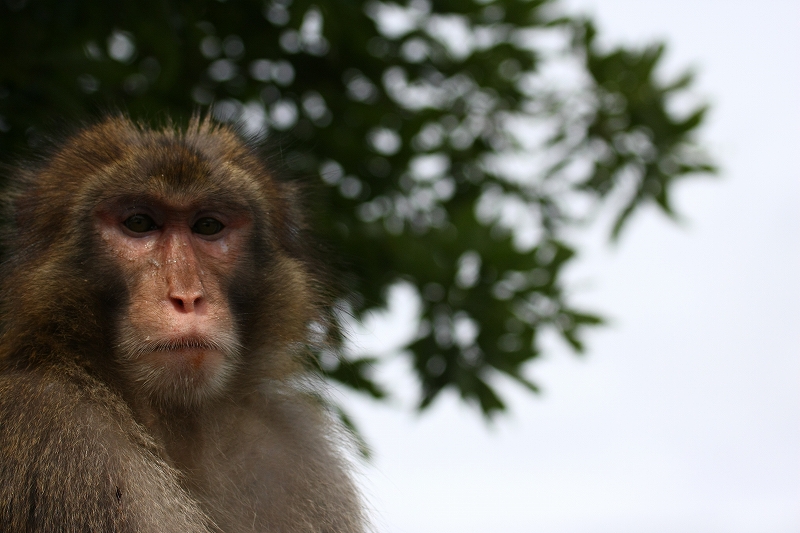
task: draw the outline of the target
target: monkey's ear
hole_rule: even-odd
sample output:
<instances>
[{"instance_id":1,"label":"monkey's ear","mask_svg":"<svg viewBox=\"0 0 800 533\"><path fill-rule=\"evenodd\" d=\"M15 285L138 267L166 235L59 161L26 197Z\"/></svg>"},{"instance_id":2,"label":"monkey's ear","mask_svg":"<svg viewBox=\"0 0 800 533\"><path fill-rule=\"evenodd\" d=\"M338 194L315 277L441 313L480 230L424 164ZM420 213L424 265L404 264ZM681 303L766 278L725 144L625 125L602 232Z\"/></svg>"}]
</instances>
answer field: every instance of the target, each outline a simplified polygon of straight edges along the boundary
<instances>
[{"instance_id":1,"label":"monkey's ear","mask_svg":"<svg viewBox=\"0 0 800 533\"><path fill-rule=\"evenodd\" d=\"M88 178L122 158L137 141L138 130L130 120L121 114L106 117L93 124L86 124L51 139L32 163L18 165L10 174L10 191L6 194L5 219L16 227L16 232L22 239L27 233L53 237L55 232L46 228L60 228L63 224L62 217L66 215Z\"/></svg>"},{"instance_id":2,"label":"monkey's ear","mask_svg":"<svg viewBox=\"0 0 800 533\"><path fill-rule=\"evenodd\" d=\"M312 245L307 222L304 216L304 198L301 187L294 183L283 182L279 184L283 201L283 210L278 233L278 239L281 245L290 255L299 259L307 259Z\"/></svg>"}]
</instances>

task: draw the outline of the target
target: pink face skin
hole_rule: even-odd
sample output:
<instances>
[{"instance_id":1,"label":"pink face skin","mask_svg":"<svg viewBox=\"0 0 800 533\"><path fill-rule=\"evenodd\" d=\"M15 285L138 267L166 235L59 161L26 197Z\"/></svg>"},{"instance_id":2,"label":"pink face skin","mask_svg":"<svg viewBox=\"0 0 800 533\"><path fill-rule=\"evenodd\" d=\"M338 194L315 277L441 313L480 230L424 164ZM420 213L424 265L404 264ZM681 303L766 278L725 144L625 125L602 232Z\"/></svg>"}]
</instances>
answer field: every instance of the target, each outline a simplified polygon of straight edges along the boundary
<instances>
[{"instance_id":1,"label":"pink face skin","mask_svg":"<svg viewBox=\"0 0 800 533\"><path fill-rule=\"evenodd\" d=\"M231 278L251 230L252 222L246 211L221 205L210 208L193 204L178 204L148 199L134 202L119 200L101 205L95 212L95 226L107 251L122 271L129 293L128 308L121 313L118 326L119 354L129 377L149 394L167 402L192 403L223 389L238 362L240 342L228 301L226 281Z\"/></svg>"}]
</instances>

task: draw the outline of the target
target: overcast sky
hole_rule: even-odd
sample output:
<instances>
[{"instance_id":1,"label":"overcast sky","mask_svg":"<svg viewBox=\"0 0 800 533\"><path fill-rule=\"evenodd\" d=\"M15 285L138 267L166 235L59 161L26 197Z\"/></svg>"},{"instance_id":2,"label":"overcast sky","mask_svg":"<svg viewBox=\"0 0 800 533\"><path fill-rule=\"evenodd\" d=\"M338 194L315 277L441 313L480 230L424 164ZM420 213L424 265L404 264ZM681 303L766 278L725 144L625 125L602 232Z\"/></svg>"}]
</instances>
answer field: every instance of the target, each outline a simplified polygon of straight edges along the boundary
<instances>
[{"instance_id":1,"label":"overcast sky","mask_svg":"<svg viewBox=\"0 0 800 533\"><path fill-rule=\"evenodd\" d=\"M800 3L796 0L602 0L569 0L562 5L594 14L604 43L642 44L659 38L667 41L666 73L692 66L699 71L694 92L714 106L701 137L723 169L718 178L693 180L678 186L674 203L685 219L678 226L652 209L637 214L617 246L609 246L598 232L569 274L579 288L575 301L605 314L612 323L587 335L588 353L580 359L554 341L545 360L530 366L530 374L545 390L535 397L510 384L503 390L510 401L510 413L488 427L475 412L447 395L421 416L407 412L402 394L394 407L348 396L343 399L375 450L375 462L363 474L378 531L389 533L684 533L800 533L800 102ZM397 362L384 374L412 397L406 370Z\"/></svg>"}]
</instances>

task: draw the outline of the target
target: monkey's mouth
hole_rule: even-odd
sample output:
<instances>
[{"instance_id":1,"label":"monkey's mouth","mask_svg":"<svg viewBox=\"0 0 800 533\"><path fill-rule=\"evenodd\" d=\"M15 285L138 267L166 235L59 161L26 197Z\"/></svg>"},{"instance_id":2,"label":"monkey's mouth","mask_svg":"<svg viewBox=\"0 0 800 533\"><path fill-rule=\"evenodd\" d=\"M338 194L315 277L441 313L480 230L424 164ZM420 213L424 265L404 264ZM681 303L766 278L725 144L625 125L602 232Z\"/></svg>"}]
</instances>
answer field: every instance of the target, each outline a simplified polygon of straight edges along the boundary
<instances>
[{"instance_id":1,"label":"monkey's mouth","mask_svg":"<svg viewBox=\"0 0 800 533\"><path fill-rule=\"evenodd\" d=\"M154 342L146 341L142 353L148 353L157 360L161 360L163 364L185 364L192 368L197 369L209 365L213 360L219 363L227 357L225 346L221 343L205 337L184 337L182 338L158 340Z\"/></svg>"},{"instance_id":2,"label":"monkey's mouth","mask_svg":"<svg viewBox=\"0 0 800 533\"><path fill-rule=\"evenodd\" d=\"M166 401L182 403L198 401L207 396L223 389L228 380L237 367L240 348L237 336L224 332L213 336L201 335L188 335L172 337L161 336L155 337L132 334L124 338L125 342L120 345L124 368L132 381L145 388L149 393Z\"/></svg>"},{"instance_id":3,"label":"monkey's mouth","mask_svg":"<svg viewBox=\"0 0 800 533\"><path fill-rule=\"evenodd\" d=\"M154 336L139 334L131 329L123 330L123 341L119 347L127 368L136 376L135 380L149 382L154 379L169 382L176 379L194 383L220 379L226 375L236 366L241 349L238 337L234 332L224 331L209 335L193 333L176 336Z\"/></svg>"},{"instance_id":4,"label":"monkey's mouth","mask_svg":"<svg viewBox=\"0 0 800 533\"><path fill-rule=\"evenodd\" d=\"M239 346L235 337L223 334L215 337L200 335L186 336L170 338L152 338L148 336L143 338L130 336L120 346L129 356L135 359L147 354L160 353L190 353L215 352L225 355L233 355L238 352Z\"/></svg>"},{"instance_id":5,"label":"monkey's mouth","mask_svg":"<svg viewBox=\"0 0 800 533\"><path fill-rule=\"evenodd\" d=\"M204 337L190 337L186 338L171 339L156 341L150 345L146 351L157 352L170 351L201 351L205 350L214 351L222 351L222 347L219 343ZM144 341L149 344L151 341Z\"/></svg>"},{"instance_id":6,"label":"monkey's mouth","mask_svg":"<svg viewBox=\"0 0 800 533\"><path fill-rule=\"evenodd\" d=\"M205 379L215 375L224 367L229 354L222 343L203 337L182 337L180 338L153 340L144 340L137 347L135 359L141 364L152 369L160 369L173 376L182 376L193 381Z\"/></svg>"}]
</instances>

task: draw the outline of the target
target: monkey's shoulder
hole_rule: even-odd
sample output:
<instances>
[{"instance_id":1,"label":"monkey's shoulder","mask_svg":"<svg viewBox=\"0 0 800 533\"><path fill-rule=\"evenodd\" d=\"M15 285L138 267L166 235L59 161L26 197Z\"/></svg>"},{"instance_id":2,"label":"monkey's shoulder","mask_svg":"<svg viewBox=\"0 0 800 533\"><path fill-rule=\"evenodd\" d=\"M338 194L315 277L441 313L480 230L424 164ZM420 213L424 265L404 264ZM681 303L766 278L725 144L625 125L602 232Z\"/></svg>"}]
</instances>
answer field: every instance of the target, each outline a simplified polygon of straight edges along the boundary
<instances>
[{"instance_id":1,"label":"monkey's shoulder","mask_svg":"<svg viewBox=\"0 0 800 533\"><path fill-rule=\"evenodd\" d=\"M130 531L209 532L209 520L196 502L180 485L178 473L155 453L156 448L146 431L134 421L124 402L109 389L95 383L90 377L74 380L62 369L61 375L45 370L8 371L0 373L0 478L0 531L93 531L126 532Z\"/></svg>"},{"instance_id":2,"label":"monkey's shoulder","mask_svg":"<svg viewBox=\"0 0 800 533\"><path fill-rule=\"evenodd\" d=\"M12 445L46 452L49 447L57 449L67 444L77 452L83 448L89 450L113 446L127 440L146 445L146 435L136 426L126 426L132 419L130 412L120 397L105 385L87 375L73 369L42 369L0 371L0 442L5 446Z\"/></svg>"}]
</instances>

